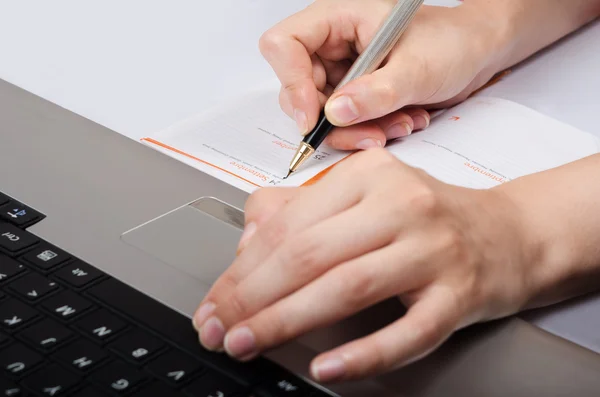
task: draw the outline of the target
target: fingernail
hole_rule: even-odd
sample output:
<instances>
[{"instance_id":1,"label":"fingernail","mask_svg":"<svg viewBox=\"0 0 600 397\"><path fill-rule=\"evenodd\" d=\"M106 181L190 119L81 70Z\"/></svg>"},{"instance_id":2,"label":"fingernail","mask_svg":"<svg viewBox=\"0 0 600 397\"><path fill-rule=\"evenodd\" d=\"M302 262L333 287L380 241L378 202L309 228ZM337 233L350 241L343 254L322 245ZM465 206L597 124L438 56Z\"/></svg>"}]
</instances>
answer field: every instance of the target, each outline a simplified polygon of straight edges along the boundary
<instances>
[{"instance_id":1,"label":"fingernail","mask_svg":"<svg viewBox=\"0 0 600 397\"><path fill-rule=\"evenodd\" d=\"M427 116L418 115L413 117L413 122L416 130L417 129L423 129L428 127L430 123L430 118L431 117Z\"/></svg>"},{"instance_id":2,"label":"fingernail","mask_svg":"<svg viewBox=\"0 0 600 397\"><path fill-rule=\"evenodd\" d=\"M256 342L254 334L248 327L242 327L229 332L225 337L225 342L224 344L226 352L231 356L237 358L249 358L256 354Z\"/></svg>"},{"instance_id":3,"label":"fingernail","mask_svg":"<svg viewBox=\"0 0 600 397\"><path fill-rule=\"evenodd\" d=\"M400 123L398 123L391 126L386 130L386 137L389 139L393 139L410 135L412 133L412 129L408 123L404 122Z\"/></svg>"},{"instance_id":4,"label":"fingernail","mask_svg":"<svg viewBox=\"0 0 600 397\"><path fill-rule=\"evenodd\" d=\"M356 148L358 149L365 150L371 148L382 147L383 145L381 141L370 138L366 138L366 139L360 141L356 144Z\"/></svg>"},{"instance_id":5,"label":"fingernail","mask_svg":"<svg viewBox=\"0 0 600 397\"><path fill-rule=\"evenodd\" d=\"M250 239L256 231L257 227L256 223L252 222L250 222L245 226L244 231L240 239L237 252L239 256L239 254L245 247L248 243Z\"/></svg>"},{"instance_id":6,"label":"fingernail","mask_svg":"<svg viewBox=\"0 0 600 397\"><path fill-rule=\"evenodd\" d=\"M331 358L323 361L314 365L311 370L313 378L319 382L329 382L337 380L343 377L345 373L345 365L344 361L340 358Z\"/></svg>"},{"instance_id":7,"label":"fingernail","mask_svg":"<svg viewBox=\"0 0 600 397\"><path fill-rule=\"evenodd\" d=\"M359 116L358 110L355 104L351 98L346 96L341 96L336 98L330 103L328 105L327 113L332 119L331 121L335 124L346 124L356 120Z\"/></svg>"},{"instance_id":8,"label":"fingernail","mask_svg":"<svg viewBox=\"0 0 600 397\"><path fill-rule=\"evenodd\" d=\"M225 333L225 330L222 322L216 317L210 317L204 324L201 328L200 336L200 340L203 346L207 349L213 351L217 351L222 346Z\"/></svg>"},{"instance_id":9,"label":"fingernail","mask_svg":"<svg viewBox=\"0 0 600 397\"><path fill-rule=\"evenodd\" d=\"M207 302L201 306L196 312L193 317L193 322L194 328L198 331L202 325L208 317L213 312L216 306L213 302Z\"/></svg>"},{"instance_id":10,"label":"fingernail","mask_svg":"<svg viewBox=\"0 0 600 397\"><path fill-rule=\"evenodd\" d=\"M294 117L297 124L299 130L302 135L306 135L308 132L308 126L307 117L305 112L298 109L294 109Z\"/></svg>"}]
</instances>

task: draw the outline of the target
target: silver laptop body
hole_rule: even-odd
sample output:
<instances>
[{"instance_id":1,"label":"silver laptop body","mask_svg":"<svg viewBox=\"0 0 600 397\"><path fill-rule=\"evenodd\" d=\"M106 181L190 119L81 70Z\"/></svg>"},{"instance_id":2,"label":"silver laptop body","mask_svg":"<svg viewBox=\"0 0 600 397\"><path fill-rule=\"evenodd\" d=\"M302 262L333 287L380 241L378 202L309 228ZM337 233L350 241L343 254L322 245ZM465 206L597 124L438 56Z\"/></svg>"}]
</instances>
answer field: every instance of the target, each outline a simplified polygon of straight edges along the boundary
<instances>
[{"instance_id":1,"label":"silver laptop body","mask_svg":"<svg viewBox=\"0 0 600 397\"><path fill-rule=\"evenodd\" d=\"M30 227L30 231L182 313L191 316L212 282L231 262L241 231L246 194L205 174L12 85L0 79L0 190L45 214L46 219ZM342 396L546 396L600 396L600 357L594 353L545 332L516 317L469 328L458 333L432 355L406 368L369 380L330 386L329 390ZM318 352L371 332L402 315L402 308L397 301L387 301L330 328L314 332L268 353L268 357L302 376L307 376L308 363Z\"/></svg>"}]
</instances>

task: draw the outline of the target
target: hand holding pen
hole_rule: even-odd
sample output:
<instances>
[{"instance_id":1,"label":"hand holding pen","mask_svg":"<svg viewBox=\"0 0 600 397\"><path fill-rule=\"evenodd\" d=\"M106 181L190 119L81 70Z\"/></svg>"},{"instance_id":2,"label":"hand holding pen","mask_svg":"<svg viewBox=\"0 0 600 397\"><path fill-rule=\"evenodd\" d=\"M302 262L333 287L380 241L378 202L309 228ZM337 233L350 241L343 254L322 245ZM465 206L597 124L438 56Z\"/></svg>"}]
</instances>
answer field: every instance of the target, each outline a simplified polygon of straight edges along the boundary
<instances>
[{"instance_id":1,"label":"hand holding pen","mask_svg":"<svg viewBox=\"0 0 600 397\"><path fill-rule=\"evenodd\" d=\"M334 92L348 83L364 75L374 72L385 59L397 43L422 4L424 0L399 0L370 42L338 84ZM326 138L334 127L333 123L326 117L326 109L320 113L316 126L309 132L305 136L290 164L288 176L299 168L303 162L309 158ZM341 96L337 99L346 103L333 104L343 112L342 117L342 122L352 122L354 118L359 116L357 106Z\"/></svg>"}]
</instances>

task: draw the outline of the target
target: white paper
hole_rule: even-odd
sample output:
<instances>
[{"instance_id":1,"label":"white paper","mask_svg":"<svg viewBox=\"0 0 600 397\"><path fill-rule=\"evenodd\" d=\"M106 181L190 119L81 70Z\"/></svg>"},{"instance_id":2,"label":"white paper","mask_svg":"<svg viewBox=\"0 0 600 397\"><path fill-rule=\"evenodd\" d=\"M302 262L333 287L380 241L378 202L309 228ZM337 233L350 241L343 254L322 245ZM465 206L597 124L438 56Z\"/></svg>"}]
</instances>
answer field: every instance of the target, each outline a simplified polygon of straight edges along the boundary
<instances>
[{"instance_id":1,"label":"white paper","mask_svg":"<svg viewBox=\"0 0 600 397\"><path fill-rule=\"evenodd\" d=\"M444 182L474 188L488 188L525 175L549 169L599 152L599 142L597 138L511 101L486 97L474 97L436 117L429 128L388 144L386 148L398 158L412 166L421 168ZM347 157L351 153L334 150L324 145L289 178L284 180L288 167L301 139L294 122L279 109L277 90L272 89L253 93L228 106L186 121L152 137L143 138L144 143L248 192L264 186L300 186L319 173Z\"/></svg>"}]
</instances>

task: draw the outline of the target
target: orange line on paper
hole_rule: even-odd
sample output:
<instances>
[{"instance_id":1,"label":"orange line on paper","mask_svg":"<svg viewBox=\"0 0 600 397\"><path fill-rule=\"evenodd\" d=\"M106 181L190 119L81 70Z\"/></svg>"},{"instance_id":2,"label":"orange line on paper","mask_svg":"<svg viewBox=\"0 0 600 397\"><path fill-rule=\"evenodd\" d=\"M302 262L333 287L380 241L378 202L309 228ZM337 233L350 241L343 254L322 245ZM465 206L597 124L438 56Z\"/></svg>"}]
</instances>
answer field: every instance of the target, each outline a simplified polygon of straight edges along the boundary
<instances>
[{"instance_id":1,"label":"orange line on paper","mask_svg":"<svg viewBox=\"0 0 600 397\"><path fill-rule=\"evenodd\" d=\"M244 181L252 185L257 187L261 187L261 186L246 179L241 176L220 167L211 163L198 158L180 150L170 146L151 138L142 138L141 140L161 147L168 150L184 156L212 167L231 175Z\"/></svg>"},{"instance_id":2,"label":"orange line on paper","mask_svg":"<svg viewBox=\"0 0 600 397\"><path fill-rule=\"evenodd\" d=\"M353 155L354 153L351 154L343 158L339 161L335 163L324 169L308 180L302 184L300 185L303 186L309 186L313 185L319 181L332 170L335 166L339 164Z\"/></svg>"}]
</instances>

